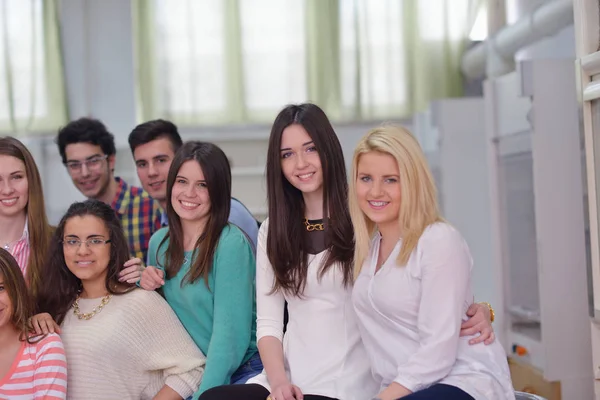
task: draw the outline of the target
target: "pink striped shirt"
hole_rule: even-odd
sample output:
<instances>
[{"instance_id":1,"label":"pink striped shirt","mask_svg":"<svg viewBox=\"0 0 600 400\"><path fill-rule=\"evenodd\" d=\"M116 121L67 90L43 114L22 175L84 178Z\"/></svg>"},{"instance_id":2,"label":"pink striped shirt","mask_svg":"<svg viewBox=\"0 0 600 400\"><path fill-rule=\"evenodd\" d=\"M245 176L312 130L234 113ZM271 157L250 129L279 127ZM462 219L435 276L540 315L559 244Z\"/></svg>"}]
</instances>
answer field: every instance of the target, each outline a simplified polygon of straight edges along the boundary
<instances>
[{"instance_id":1,"label":"pink striped shirt","mask_svg":"<svg viewBox=\"0 0 600 400\"><path fill-rule=\"evenodd\" d=\"M19 352L8 372L0 381L0 399L23 400L43 399L62 400L66 399L67 381L67 367L65 353L62 342L59 336L55 334L50 334L34 344L23 342Z\"/></svg>"},{"instance_id":2,"label":"pink striped shirt","mask_svg":"<svg viewBox=\"0 0 600 400\"><path fill-rule=\"evenodd\" d=\"M30 248L28 230L28 221L26 221L24 230L22 235L20 239L12 246L8 250L17 262L24 276L26 277L28 258L29 260Z\"/></svg>"}]
</instances>

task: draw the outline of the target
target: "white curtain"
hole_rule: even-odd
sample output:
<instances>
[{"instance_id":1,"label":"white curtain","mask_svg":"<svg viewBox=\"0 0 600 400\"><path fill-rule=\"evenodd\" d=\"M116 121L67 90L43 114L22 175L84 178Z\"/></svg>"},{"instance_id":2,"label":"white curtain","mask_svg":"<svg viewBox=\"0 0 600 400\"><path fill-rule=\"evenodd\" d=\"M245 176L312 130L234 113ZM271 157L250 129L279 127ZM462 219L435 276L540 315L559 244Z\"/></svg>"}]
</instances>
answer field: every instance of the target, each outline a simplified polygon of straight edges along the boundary
<instances>
[{"instance_id":1,"label":"white curtain","mask_svg":"<svg viewBox=\"0 0 600 400\"><path fill-rule=\"evenodd\" d=\"M469 0L136 0L136 22L140 120L161 117L170 118L183 125L271 122L276 113L287 103L312 101L322 106L333 119L343 121L402 118L425 106L433 98L461 95L461 81L459 67L460 55L468 32Z\"/></svg>"},{"instance_id":2,"label":"white curtain","mask_svg":"<svg viewBox=\"0 0 600 400\"><path fill-rule=\"evenodd\" d=\"M54 0L0 0L0 132L18 136L38 131L45 132L53 131L66 120L66 111L57 19Z\"/></svg>"}]
</instances>

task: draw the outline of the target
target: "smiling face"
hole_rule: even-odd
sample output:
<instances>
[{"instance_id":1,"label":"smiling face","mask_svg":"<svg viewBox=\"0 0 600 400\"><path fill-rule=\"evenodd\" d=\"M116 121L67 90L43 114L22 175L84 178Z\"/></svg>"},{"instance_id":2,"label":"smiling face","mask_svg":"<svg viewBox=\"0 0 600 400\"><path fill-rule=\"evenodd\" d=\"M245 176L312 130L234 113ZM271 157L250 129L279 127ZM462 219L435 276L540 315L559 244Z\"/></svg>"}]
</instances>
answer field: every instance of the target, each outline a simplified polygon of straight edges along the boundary
<instances>
[{"instance_id":1,"label":"smiling face","mask_svg":"<svg viewBox=\"0 0 600 400\"><path fill-rule=\"evenodd\" d=\"M398 165L394 157L389 154L375 151L371 151L360 155L357 166L356 193L359 206L364 214L380 228L385 225L399 224L399 217L401 201L400 175Z\"/></svg>"},{"instance_id":2,"label":"smiling face","mask_svg":"<svg viewBox=\"0 0 600 400\"><path fill-rule=\"evenodd\" d=\"M171 195L171 203L176 214L180 217L182 221L195 222L199 222L205 225L209 217L211 208L211 203L207 185L202 169L197 161L190 160L183 163L176 176Z\"/></svg>"},{"instance_id":3,"label":"smiling face","mask_svg":"<svg viewBox=\"0 0 600 400\"><path fill-rule=\"evenodd\" d=\"M323 187L323 173L318 150L314 144L312 139L304 128L298 124L292 124L285 128L282 133L280 154L281 158L281 168L284 176L290 183L304 194L309 194L322 191Z\"/></svg>"},{"instance_id":4,"label":"smiling face","mask_svg":"<svg viewBox=\"0 0 600 400\"><path fill-rule=\"evenodd\" d=\"M160 202L164 207L167 197L167 180L169 169L175 153L171 141L166 137L160 137L156 139L136 147L133 153L136 165L137 174L143 187L152 197Z\"/></svg>"},{"instance_id":5,"label":"smiling face","mask_svg":"<svg viewBox=\"0 0 600 400\"><path fill-rule=\"evenodd\" d=\"M108 228L103 220L93 215L86 215L82 216L75 216L66 221L64 228L63 243L64 258L68 269L78 278L83 282L87 281L92 282L99 280L105 281L110 260L110 243L105 243L106 240L110 240L110 236ZM88 244L84 243L88 240Z\"/></svg>"},{"instance_id":6,"label":"smiling face","mask_svg":"<svg viewBox=\"0 0 600 400\"><path fill-rule=\"evenodd\" d=\"M12 323L13 308L11 300L7 289L4 282L4 278L0 273L0 329L3 328Z\"/></svg>"},{"instance_id":7,"label":"smiling face","mask_svg":"<svg viewBox=\"0 0 600 400\"><path fill-rule=\"evenodd\" d=\"M75 185L82 194L88 198L96 199L100 198L106 193L113 178L112 170L114 169L115 160L114 156L106 156L103 152L101 146L83 142L70 144L66 146L65 151L67 169L72 180Z\"/></svg>"},{"instance_id":8,"label":"smiling face","mask_svg":"<svg viewBox=\"0 0 600 400\"><path fill-rule=\"evenodd\" d=\"M29 186L24 163L19 159L15 157L6 155L0 155L0 216L7 217L11 217L25 212L28 201Z\"/></svg>"}]
</instances>

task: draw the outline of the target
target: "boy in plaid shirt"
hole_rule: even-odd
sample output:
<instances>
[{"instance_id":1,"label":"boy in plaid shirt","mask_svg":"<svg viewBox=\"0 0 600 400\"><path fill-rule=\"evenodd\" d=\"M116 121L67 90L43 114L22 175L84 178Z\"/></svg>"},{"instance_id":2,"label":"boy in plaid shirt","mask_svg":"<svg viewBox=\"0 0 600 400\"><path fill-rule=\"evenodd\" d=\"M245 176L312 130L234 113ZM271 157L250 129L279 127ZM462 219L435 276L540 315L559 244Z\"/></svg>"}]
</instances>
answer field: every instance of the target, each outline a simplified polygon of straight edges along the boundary
<instances>
[{"instance_id":1,"label":"boy in plaid shirt","mask_svg":"<svg viewBox=\"0 0 600 400\"><path fill-rule=\"evenodd\" d=\"M63 163L66 167L73 182L81 193L88 198L96 199L111 205L118 215L128 241L131 255L142 260L146 260L149 240L152 234L160 228L160 207L157 201L153 200L142 188L130 186L122 179L114 176L114 170L116 150L113 135L109 132L101 121L89 118L81 118L71 122L59 130L56 140Z\"/></svg>"}]
</instances>

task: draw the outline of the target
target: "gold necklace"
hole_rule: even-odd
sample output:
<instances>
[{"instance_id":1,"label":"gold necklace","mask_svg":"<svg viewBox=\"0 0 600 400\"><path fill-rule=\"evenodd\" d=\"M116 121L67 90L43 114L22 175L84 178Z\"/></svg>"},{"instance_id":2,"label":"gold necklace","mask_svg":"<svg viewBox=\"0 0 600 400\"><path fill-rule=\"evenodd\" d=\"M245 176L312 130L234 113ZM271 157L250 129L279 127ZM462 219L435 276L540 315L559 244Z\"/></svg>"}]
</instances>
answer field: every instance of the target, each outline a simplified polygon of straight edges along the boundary
<instances>
[{"instance_id":1,"label":"gold necklace","mask_svg":"<svg viewBox=\"0 0 600 400\"><path fill-rule=\"evenodd\" d=\"M324 226L323 222L317 223L310 223L308 219L306 218L305 217L304 223L306 227L306 230L310 232L313 231L317 230L318 231L322 231L324 230Z\"/></svg>"},{"instance_id":2,"label":"gold necklace","mask_svg":"<svg viewBox=\"0 0 600 400\"><path fill-rule=\"evenodd\" d=\"M73 313L77 316L79 320L88 320L101 311L104 307L110 300L113 294L108 294L103 297L99 305L93 308L92 312L86 313L81 313L79 306L79 301L80 297L78 296L75 301L73 305Z\"/></svg>"}]
</instances>

